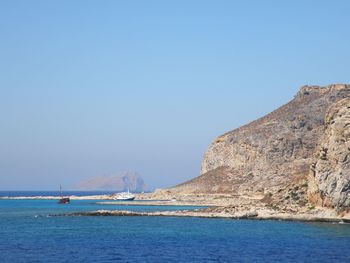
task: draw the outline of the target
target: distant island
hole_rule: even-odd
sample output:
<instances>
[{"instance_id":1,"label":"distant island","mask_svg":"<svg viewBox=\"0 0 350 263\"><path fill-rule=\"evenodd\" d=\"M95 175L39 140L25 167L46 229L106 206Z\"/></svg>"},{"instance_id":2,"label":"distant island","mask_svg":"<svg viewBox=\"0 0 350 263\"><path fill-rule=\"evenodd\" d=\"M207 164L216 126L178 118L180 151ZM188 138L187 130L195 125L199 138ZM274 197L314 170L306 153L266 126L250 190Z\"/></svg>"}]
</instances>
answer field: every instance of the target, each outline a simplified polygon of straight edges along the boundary
<instances>
[{"instance_id":1,"label":"distant island","mask_svg":"<svg viewBox=\"0 0 350 263\"><path fill-rule=\"evenodd\" d=\"M142 192L147 190L147 187L142 177L138 173L134 172L124 172L119 174L113 175L104 175L98 176L84 180L76 184L73 188L73 190L86 191L125 191L129 190L133 192Z\"/></svg>"}]
</instances>

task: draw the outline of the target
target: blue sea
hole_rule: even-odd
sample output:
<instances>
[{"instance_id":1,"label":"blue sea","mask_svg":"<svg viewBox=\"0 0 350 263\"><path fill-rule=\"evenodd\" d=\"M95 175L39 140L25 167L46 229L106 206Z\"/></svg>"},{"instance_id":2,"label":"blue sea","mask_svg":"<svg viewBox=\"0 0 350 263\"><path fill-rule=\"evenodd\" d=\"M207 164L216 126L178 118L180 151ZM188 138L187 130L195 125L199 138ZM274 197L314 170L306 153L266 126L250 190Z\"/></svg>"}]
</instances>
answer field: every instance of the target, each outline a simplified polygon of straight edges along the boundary
<instances>
[{"instance_id":1,"label":"blue sea","mask_svg":"<svg viewBox=\"0 0 350 263\"><path fill-rule=\"evenodd\" d=\"M350 262L350 225L343 224L242 220L168 217L101 217L93 216L87 217L51 216L68 212L87 211L102 209L116 209L140 211L145 211L179 209L194 209L198 207L129 206L113 205L103 206L96 204L94 200L73 201L68 205L60 205L54 200L0 200L0 262L146 262L318 262Z\"/></svg>"}]
</instances>

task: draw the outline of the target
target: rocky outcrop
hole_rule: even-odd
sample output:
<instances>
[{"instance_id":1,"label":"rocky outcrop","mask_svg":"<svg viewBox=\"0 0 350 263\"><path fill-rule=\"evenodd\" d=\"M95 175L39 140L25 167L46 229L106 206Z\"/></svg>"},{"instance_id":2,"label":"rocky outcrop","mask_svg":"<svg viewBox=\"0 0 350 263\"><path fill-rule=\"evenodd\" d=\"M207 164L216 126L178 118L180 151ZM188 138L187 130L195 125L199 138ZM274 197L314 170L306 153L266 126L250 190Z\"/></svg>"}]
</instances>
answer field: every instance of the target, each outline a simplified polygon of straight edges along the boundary
<instances>
[{"instance_id":1,"label":"rocky outcrop","mask_svg":"<svg viewBox=\"0 0 350 263\"><path fill-rule=\"evenodd\" d=\"M293 202L304 206L307 201L308 176L310 172L310 165L315 162L314 153L318 151L321 138L323 138L325 147L329 149L327 153L337 156L336 159L318 160L315 167L316 171L314 183L321 186L310 195L312 201L318 194L324 205L328 204L344 206L348 204L347 197L349 191L348 180L347 160L343 152L346 148L345 143L337 151L327 144L339 146L347 138L339 137L330 139L328 135L336 131L328 128L325 135L325 122L327 127L336 114L339 126L344 125L339 122L345 119L345 113L336 110L343 100L350 97L350 85L338 84L324 87L314 86L303 86L293 100L266 116L216 138L207 151L202 164L201 176L170 189L174 193L225 193L238 195L253 196L260 195L264 197L268 195L271 203L280 202L284 203ZM334 180L338 183L333 187L334 181L325 178L327 174L337 174ZM322 170L328 166L332 168L328 171ZM329 188L335 188L333 192ZM330 199L324 198L327 195ZM342 136L347 136L345 132Z\"/></svg>"},{"instance_id":2,"label":"rocky outcrop","mask_svg":"<svg viewBox=\"0 0 350 263\"><path fill-rule=\"evenodd\" d=\"M332 211L322 210L317 210L310 212L304 212L297 214L291 214L282 212L278 212L271 210L261 209L253 210L255 209L241 210L234 207L209 207L211 208L201 209L178 210L172 211L162 211L146 212L122 210L104 210L90 211L61 214L54 214L49 216L123 216L129 216L127 217L136 216L154 216L159 217L163 216L178 217L188 217L211 218L220 218L260 220L277 220L294 221L317 222L347 223L350 223L350 217L342 217L336 214Z\"/></svg>"},{"instance_id":3,"label":"rocky outcrop","mask_svg":"<svg viewBox=\"0 0 350 263\"><path fill-rule=\"evenodd\" d=\"M309 199L314 203L320 205L333 207L339 210L348 209L350 206L350 98L346 98L336 103L330 107L325 119L325 131L322 137L316 152L314 161L311 165L311 170L309 180Z\"/></svg>"},{"instance_id":4,"label":"rocky outcrop","mask_svg":"<svg viewBox=\"0 0 350 263\"><path fill-rule=\"evenodd\" d=\"M87 191L91 190L110 191L124 191L128 190L135 192L141 192L147 190L146 183L145 185L144 181L141 176L136 173L132 172L126 172L118 175L102 176L93 177L80 182L73 188L76 190L82 190Z\"/></svg>"}]
</instances>

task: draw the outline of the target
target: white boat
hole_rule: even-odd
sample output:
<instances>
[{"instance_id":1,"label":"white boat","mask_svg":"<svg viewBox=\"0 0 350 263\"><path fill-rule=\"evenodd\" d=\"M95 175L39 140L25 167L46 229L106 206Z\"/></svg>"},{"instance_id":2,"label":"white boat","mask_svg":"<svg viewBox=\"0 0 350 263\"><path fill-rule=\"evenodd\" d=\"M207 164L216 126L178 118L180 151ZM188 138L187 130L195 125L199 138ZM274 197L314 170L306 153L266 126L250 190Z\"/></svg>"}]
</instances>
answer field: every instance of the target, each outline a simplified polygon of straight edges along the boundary
<instances>
[{"instance_id":1,"label":"white boat","mask_svg":"<svg viewBox=\"0 0 350 263\"><path fill-rule=\"evenodd\" d=\"M128 192L124 192L116 194L114 198L113 198L114 200L125 201L130 201L135 199L135 195L129 192L129 189Z\"/></svg>"}]
</instances>

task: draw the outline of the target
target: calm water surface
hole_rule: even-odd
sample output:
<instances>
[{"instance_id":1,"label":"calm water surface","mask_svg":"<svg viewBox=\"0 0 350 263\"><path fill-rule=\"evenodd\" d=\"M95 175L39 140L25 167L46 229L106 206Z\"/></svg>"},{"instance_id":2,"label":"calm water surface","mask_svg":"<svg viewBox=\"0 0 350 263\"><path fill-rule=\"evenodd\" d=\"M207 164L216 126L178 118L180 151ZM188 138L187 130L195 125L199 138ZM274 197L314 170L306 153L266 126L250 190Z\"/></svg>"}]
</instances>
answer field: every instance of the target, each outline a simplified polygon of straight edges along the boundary
<instances>
[{"instance_id":1,"label":"calm water surface","mask_svg":"<svg viewBox=\"0 0 350 263\"><path fill-rule=\"evenodd\" d=\"M48 215L73 211L87 211L105 208L95 204L93 200L74 201L69 205L59 205L53 200L0 200L0 262L319 262L350 262L350 225L346 225L322 223L304 223L269 221L214 219L162 217L53 217ZM148 211L164 209L169 210L173 207L127 206L109 205L106 209L126 209L138 211Z\"/></svg>"}]
</instances>

